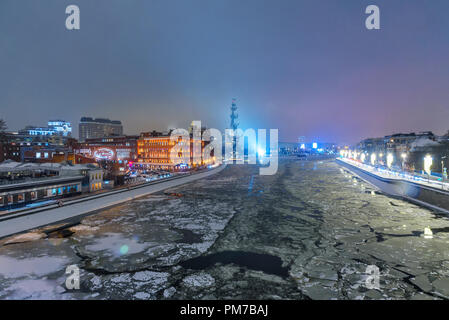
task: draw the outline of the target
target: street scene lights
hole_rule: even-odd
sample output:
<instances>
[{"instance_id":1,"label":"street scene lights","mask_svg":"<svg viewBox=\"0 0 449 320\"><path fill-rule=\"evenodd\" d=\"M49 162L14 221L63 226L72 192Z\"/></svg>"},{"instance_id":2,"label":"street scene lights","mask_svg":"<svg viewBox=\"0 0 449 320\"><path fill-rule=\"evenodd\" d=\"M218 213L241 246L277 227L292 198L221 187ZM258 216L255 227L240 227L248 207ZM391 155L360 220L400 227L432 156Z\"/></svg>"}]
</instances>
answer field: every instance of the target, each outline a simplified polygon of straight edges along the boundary
<instances>
[{"instance_id":1,"label":"street scene lights","mask_svg":"<svg viewBox=\"0 0 449 320\"><path fill-rule=\"evenodd\" d=\"M394 160L394 158L392 154L390 152L387 156L387 167L390 168L391 168L392 164Z\"/></svg>"},{"instance_id":2,"label":"street scene lights","mask_svg":"<svg viewBox=\"0 0 449 320\"><path fill-rule=\"evenodd\" d=\"M441 167L442 175L446 180L447 178L447 170L445 166L444 165L444 159L448 158L446 157L448 156L442 156L441 159Z\"/></svg>"},{"instance_id":3,"label":"street scene lights","mask_svg":"<svg viewBox=\"0 0 449 320\"><path fill-rule=\"evenodd\" d=\"M433 160L432 156L430 155L426 155L424 158L424 170L430 177L431 172L431 168Z\"/></svg>"},{"instance_id":4,"label":"street scene lights","mask_svg":"<svg viewBox=\"0 0 449 320\"><path fill-rule=\"evenodd\" d=\"M405 161L407 157L407 154L406 153L402 153L401 155L402 161L402 166L401 164L402 169L404 169Z\"/></svg>"},{"instance_id":5,"label":"street scene lights","mask_svg":"<svg viewBox=\"0 0 449 320\"><path fill-rule=\"evenodd\" d=\"M376 159L376 155L377 154L373 153L371 155L371 163L374 167Z\"/></svg>"},{"instance_id":6,"label":"street scene lights","mask_svg":"<svg viewBox=\"0 0 449 320\"><path fill-rule=\"evenodd\" d=\"M365 156L366 158L365 153L362 153L361 156L361 161L364 162L365 160Z\"/></svg>"}]
</instances>

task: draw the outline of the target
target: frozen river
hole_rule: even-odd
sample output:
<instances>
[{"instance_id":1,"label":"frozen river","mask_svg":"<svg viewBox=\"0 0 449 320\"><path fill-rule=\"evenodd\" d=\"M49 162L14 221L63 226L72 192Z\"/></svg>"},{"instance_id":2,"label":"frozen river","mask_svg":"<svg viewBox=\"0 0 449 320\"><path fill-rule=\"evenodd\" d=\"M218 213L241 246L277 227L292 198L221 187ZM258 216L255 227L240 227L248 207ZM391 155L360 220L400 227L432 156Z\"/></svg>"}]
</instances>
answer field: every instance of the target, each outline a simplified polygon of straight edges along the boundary
<instances>
[{"instance_id":1,"label":"frozen river","mask_svg":"<svg viewBox=\"0 0 449 320\"><path fill-rule=\"evenodd\" d=\"M343 172L334 161L281 160L278 173L273 176L258 176L258 167L234 165L213 176L120 205L84 219L81 224L58 232L42 230L0 241L0 299L11 299L237 299L435 299L449 297L449 218L406 202L390 198L376 192L367 184ZM65 270L70 264L80 267L80 290L67 290ZM371 264L380 270L378 289L367 288L365 271ZM423 238L424 227L433 229L433 239Z\"/></svg>"}]
</instances>

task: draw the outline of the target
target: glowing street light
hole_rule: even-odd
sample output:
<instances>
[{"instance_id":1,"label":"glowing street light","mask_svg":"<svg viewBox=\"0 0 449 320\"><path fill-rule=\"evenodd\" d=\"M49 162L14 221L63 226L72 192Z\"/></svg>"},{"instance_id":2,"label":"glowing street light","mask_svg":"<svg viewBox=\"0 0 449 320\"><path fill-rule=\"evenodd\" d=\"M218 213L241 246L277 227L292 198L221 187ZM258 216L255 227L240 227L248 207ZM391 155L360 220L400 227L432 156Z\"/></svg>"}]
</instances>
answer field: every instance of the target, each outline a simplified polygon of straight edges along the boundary
<instances>
[{"instance_id":1,"label":"glowing street light","mask_svg":"<svg viewBox=\"0 0 449 320\"><path fill-rule=\"evenodd\" d=\"M387 156L387 167L390 168L391 168L392 164L394 160L394 158L392 154L390 152Z\"/></svg>"},{"instance_id":2,"label":"glowing street light","mask_svg":"<svg viewBox=\"0 0 449 320\"><path fill-rule=\"evenodd\" d=\"M371 155L371 163L374 167L376 159L376 155L377 154L373 153Z\"/></svg>"},{"instance_id":3,"label":"glowing street light","mask_svg":"<svg viewBox=\"0 0 449 320\"><path fill-rule=\"evenodd\" d=\"M424 170L430 177L431 172L431 168L433 160L434 159L430 156L432 155L426 155L424 158Z\"/></svg>"},{"instance_id":4,"label":"glowing street light","mask_svg":"<svg viewBox=\"0 0 449 320\"><path fill-rule=\"evenodd\" d=\"M366 157L365 153L362 153L361 156L361 161L364 162L365 161L365 157Z\"/></svg>"},{"instance_id":5,"label":"glowing street light","mask_svg":"<svg viewBox=\"0 0 449 320\"><path fill-rule=\"evenodd\" d=\"M407 154L406 153L402 153L401 155L402 161L402 169L404 169L405 161L407 157Z\"/></svg>"}]
</instances>

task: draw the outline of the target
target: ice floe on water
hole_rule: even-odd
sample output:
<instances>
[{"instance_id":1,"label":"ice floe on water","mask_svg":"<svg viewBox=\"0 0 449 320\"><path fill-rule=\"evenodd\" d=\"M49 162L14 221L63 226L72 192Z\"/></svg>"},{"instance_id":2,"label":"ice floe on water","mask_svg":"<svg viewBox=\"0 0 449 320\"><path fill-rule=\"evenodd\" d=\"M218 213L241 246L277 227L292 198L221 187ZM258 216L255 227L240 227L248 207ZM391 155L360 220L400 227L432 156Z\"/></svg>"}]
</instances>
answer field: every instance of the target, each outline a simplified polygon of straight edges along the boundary
<instances>
[{"instance_id":1,"label":"ice floe on water","mask_svg":"<svg viewBox=\"0 0 449 320\"><path fill-rule=\"evenodd\" d=\"M143 252L148 248L148 244L140 242L135 238L126 238L121 234L113 233L109 233L104 237L95 239L94 243L84 247L88 251L98 252L105 251L112 256L118 256L129 255L141 252Z\"/></svg>"},{"instance_id":2,"label":"ice floe on water","mask_svg":"<svg viewBox=\"0 0 449 320\"><path fill-rule=\"evenodd\" d=\"M209 287L213 286L215 283L215 279L210 275L206 273L199 273L201 274L196 274L188 276L187 277L183 279L183 283L187 286L192 287L198 287L202 288Z\"/></svg>"},{"instance_id":3,"label":"ice floe on water","mask_svg":"<svg viewBox=\"0 0 449 320\"><path fill-rule=\"evenodd\" d=\"M5 299L182 299L435 299L449 297L449 219L412 204L374 192L372 187L344 172L333 161L312 161L282 160L275 176L260 176L256 166L231 166L214 176L120 205L83 219L80 224L69 228L70 232L46 235L42 230L8 239L0 244L0 298ZM65 268L72 263L80 267L81 291L75 292L64 290ZM367 266L379 267L379 289L367 287ZM197 259L208 262L198 266L183 263ZM432 230L433 238L424 238L425 227ZM55 226L50 226L45 228L49 233Z\"/></svg>"},{"instance_id":4,"label":"ice floe on water","mask_svg":"<svg viewBox=\"0 0 449 320\"><path fill-rule=\"evenodd\" d=\"M66 291L56 280L34 279L26 279L22 280L18 280L13 283L8 287L4 289L2 293L0 293L0 298L3 298L1 294L6 293L5 299L17 299L50 300L71 299L70 295L66 295L62 294Z\"/></svg>"},{"instance_id":5,"label":"ice floe on water","mask_svg":"<svg viewBox=\"0 0 449 320\"><path fill-rule=\"evenodd\" d=\"M15 258L7 256L0 256L0 277L7 278L11 278L29 276L36 276L38 277L55 272L59 272L64 270L68 260L64 257L49 256L45 256L25 258Z\"/></svg>"}]
</instances>

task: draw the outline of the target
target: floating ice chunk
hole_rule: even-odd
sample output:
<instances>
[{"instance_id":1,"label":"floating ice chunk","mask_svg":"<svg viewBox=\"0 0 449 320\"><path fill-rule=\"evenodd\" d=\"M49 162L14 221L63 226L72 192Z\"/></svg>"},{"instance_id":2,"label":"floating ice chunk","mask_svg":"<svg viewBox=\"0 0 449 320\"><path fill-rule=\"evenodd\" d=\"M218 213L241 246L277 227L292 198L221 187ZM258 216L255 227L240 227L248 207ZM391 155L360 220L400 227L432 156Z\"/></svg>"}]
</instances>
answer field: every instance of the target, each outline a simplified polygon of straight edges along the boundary
<instances>
[{"instance_id":1,"label":"floating ice chunk","mask_svg":"<svg viewBox=\"0 0 449 320\"><path fill-rule=\"evenodd\" d=\"M66 259L58 257L42 256L42 257L19 259L14 258L5 256L0 256L0 274L8 278L22 277L26 275L31 275L42 276L53 273L59 271L63 272L67 264L68 263Z\"/></svg>"},{"instance_id":2,"label":"floating ice chunk","mask_svg":"<svg viewBox=\"0 0 449 320\"><path fill-rule=\"evenodd\" d=\"M170 287L170 288L165 289L163 293L164 298L170 298L176 293L176 289L174 287Z\"/></svg>"},{"instance_id":3,"label":"floating ice chunk","mask_svg":"<svg viewBox=\"0 0 449 320\"><path fill-rule=\"evenodd\" d=\"M191 275L183 279L183 281L187 286L196 287L209 287L214 285L215 284L215 280L211 275L204 273L201 274Z\"/></svg>"},{"instance_id":4,"label":"floating ice chunk","mask_svg":"<svg viewBox=\"0 0 449 320\"><path fill-rule=\"evenodd\" d=\"M147 244L138 242L138 240L134 239L129 239L124 237L120 234L109 233L107 236L96 240L94 244L88 245L86 247L87 250L96 252L99 251L106 251L115 256L119 256L127 254L134 254L142 252L147 249L148 245ZM128 250L123 250L126 248Z\"/></svg>"},{"instance_id":5,"label":"floating ice chunk","mask_svg":"<svg viewBox=\"0 0 449 320\"><path fill-rule=\"evenodd\" d=\"M136 272L133 277L133 280L141 281L145 282L149 282L149 281L153 284L158 285L166 282L169 275L168 273L163 272L143 271L139 271L141 272Z\"/></svg>"},{"instance_id":6,"label":"floating ice chunk","mask_svg":"<svg viewBox=\"0 0 449 320\"><path fill-rule=\"evenodd\" d=\"M433 233L431 229L429 228L431 227L427 227L425 228L424 229L424 238L429 239L433 238Z\"/></svg>"},{"instance_id":7,"label":"floating ice chunk","mask_svg":"<svg viewBox=\"0 0 449 320\"><path fill-rule=\"evenodd\" d=\"M5 290L13 293L8 296L9 299L28 299L39 300L43 299L47 300L52 299L50 300L68 298L70 297L66 295L62 295L60 294L66 290L62 287L57 285L55 281L45 280L40 280L26 279L24 280L20 280L16 282Z\"/></svg>"},{"instance_id":8,"label":"floating ice chunk","mask_svg":"<svg viewBox=\"0 0 449 320\"><path fill-rule=\"evenodd\" d=\"M151 298L151 295L147 293L143 292L137 292L134 296L136 299L147 300Z\"/></svg>"},{"instance_id":9,"label":"floating ice chunk","mask_svg":"<svg viewBox=\"0 0 449 320\"><path fill-rule=\"evenodd\" d=\"M116 277L111 278L111 282L116 283L128 283L130 282L130 278L129 274L121 274L118 276L114 276Z\"/></svg>"}]
</instances>

